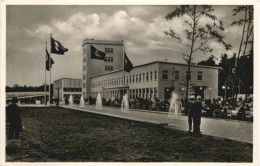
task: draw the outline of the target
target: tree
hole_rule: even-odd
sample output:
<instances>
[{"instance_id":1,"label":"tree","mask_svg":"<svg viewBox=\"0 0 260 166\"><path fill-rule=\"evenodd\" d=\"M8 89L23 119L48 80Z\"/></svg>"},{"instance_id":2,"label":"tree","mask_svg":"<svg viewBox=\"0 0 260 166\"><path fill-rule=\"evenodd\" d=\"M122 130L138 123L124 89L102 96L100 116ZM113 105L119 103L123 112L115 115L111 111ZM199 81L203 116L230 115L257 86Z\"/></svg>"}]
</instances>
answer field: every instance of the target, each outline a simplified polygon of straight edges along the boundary
<instances>
[{"instance_id":1,"label":"tree","mask_svg":"<svg viewBox=\"0 0 260 166\"><path fill-rule=\"evenodd\" d=\"M234 87L233 79L232 74L232 66L234 66L235 62L235 58L236 54L232 54L234 55L230 58L228 58L228 56L226 53L222 55L221 58L219 65L222 69L219 73L218 79L218 83L219 95L224 96L224 93L222 89L222 86L226 86L226 88L228 87L233 89Z\"/></svg>"},{"instance_id":2,"label":"tree","mask_svg":"<svg viewBox=\"0 0 260 166\"><path fill-rule=\"evenodd\" d=\"M224 31L224 29L222 21L217 19L216 15L211 14L214 10L212 6L206 5L201 5L199 6L195 5L191 6L187 5L183 5L178 7L172 12L166 15L166 20L171 20L176 17L187 16L187 19L183 22L188 26L184 31L184 33L188 42L184 42L184 41L180 36L180 34L177 34L173 29L163 32L167 35L173 38L177 42L183 46L189 48L189 54L184 54L184 58L188 65L188 69L186 79L186 105L187 107L188 96L189 82L191 77L190 74L190 67L192 62L193 56L196 51L202 51L204 54L212 52L213 49L208 46L208 42L215 39L219 43L223 44L228 51L231 47L231 45L226 43L223 36L218 31ZM201 20L205 18L211 22L209 23L203 24Z\"/></svg>"},{"instance_id":3,"label":"tree","mask_svg":"<svg viewBox=\"0 0 260 166\"><path fill-rule=\"evenodd\" d=\"M254 27L253 22L253 6L240 6L234 9L233 10L233 15L235 16L242 13L244 14L244 18L236 21L233 21L231 25L243 25L242 32L242 34L239 48L238 53L236 58L235 69L236 72L234 74L234 91L235 96L233 96L233 99L235 103L236 101L238 92L238 88L237 84L241 78L239 78L240 74L239 73L240 63L238 63L241 53L242 52L243 52L242 56L244 56L246 55L247 47L248 43L252 43L251 51L253 47L253 31ZM249 40L251 37L252 41ZM242 48L243 46L244 44L244 48Z\"/></svg>"},{"instance_id":4,"label":"tree","mask_svg":"<svg viewBox=\"0 0 260 166\"><path fill-rule=\"evenodd\" d=\"M207 60L201 61L196 64L198 65L211 66L216 66L215 57L214 55L211 55Z\"/></svg>"}]
</instances>

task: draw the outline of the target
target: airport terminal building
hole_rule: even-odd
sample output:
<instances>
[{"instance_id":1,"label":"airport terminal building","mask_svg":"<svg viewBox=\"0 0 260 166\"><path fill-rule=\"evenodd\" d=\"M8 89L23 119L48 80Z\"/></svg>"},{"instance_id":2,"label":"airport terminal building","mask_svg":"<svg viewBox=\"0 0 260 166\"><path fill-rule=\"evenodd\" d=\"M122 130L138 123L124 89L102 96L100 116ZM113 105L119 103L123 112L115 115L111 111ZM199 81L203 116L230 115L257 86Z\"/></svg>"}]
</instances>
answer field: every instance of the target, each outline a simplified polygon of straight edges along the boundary
<instances>
[{"instance_id":1,"label":"airport terminal building","mask_svg":"<svg viewBox=\"0 0 260 166\"><path fill-rule=\"evenodd\" d=\"M103 98L107 99L116 98L121 99L123 94L123 90L128 93L130 99L140 98L149 99L153 99L157 98L162 101L170 99L172 86L174 90L180 98L185 98L185 94L186 88L185 84L186 80L186 73L188 69L188 64L175 63L162 61L156 61L136 66L129 73L123 71L123 48L124 46L123 41L115 41L99 40L87 39L83 41L83 68L82 91L85 98L89 96L96 98L98 92L100 92ZM189 90L189 95L200 96L205 99L210 99L217 98L218 94L218 73L219 67L202 66L198 65L191 65L191 76ZM106 52L106 59L102 60L90 59L90 44L101 51Z\"/></svg>"}]
</instances>

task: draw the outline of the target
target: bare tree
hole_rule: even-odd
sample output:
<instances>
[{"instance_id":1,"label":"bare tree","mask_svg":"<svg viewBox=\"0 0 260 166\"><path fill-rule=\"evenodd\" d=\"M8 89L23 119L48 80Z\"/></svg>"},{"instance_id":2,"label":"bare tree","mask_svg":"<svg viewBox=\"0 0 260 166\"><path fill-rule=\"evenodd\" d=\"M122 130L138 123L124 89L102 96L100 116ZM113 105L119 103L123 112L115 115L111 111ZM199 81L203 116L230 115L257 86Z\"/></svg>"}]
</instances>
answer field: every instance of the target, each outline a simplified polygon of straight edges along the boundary
<instances>
[{"instance_id":1,"label":"bare tree","mask_svg":"<svg viewBox=\"0 0 260 166\"><path fill-rule=\"evenodd\" d=\"M215 40L220 43L224 45L227 50L231 49L231 45L226 43L223 36L218 31L224 31L224 29L222 21L217 19L216 15L211 14L214 10L212 6L206 5L201 5L199 6L195 5L191 6L187 5L183 5L178 7L172 12L165 16L166 20L171 20L177 17L183 16L187 16L187 20L186 18L183 23L187 24L187 28L182 32L176 33L173 29L163 32L167 35L171 37L180 44L185 47L189 48L189 54L184 54L184 58L188 65L188 69L186 77L186 95L185 97L187 106L188 96L189 83L191 76L190 67L192 63L193 56L196 51L201 51L205 54L206 53L211 53L213 49L208 46L208 41ZM181 33L184 33L188 42L184 42L184 41L180 36ZM210 23L203 23L202 20L203 18L210 20Z\"/></svg>"}]
</instances>

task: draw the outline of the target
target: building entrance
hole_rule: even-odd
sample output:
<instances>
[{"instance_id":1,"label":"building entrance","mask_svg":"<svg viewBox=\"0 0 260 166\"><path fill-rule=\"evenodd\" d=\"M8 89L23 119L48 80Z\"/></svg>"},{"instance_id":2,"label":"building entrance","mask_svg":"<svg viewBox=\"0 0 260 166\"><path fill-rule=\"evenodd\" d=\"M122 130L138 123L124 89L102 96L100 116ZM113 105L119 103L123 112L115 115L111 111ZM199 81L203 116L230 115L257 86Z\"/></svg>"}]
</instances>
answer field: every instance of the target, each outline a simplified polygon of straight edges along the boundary
<instances>
[{"instance_id":1,"label":"building entrance","mask_svg":"<svg viewBox=\"0 0 260 166\"><path fill-rule=\"evenodd\" d=\"M204 99L205 96L204 95L205 87L199 86L195 86L193 87L195 94L194 93L196 99L198 97L196 96L201 96L201 99Z\"/></svg>"}]
</instances>

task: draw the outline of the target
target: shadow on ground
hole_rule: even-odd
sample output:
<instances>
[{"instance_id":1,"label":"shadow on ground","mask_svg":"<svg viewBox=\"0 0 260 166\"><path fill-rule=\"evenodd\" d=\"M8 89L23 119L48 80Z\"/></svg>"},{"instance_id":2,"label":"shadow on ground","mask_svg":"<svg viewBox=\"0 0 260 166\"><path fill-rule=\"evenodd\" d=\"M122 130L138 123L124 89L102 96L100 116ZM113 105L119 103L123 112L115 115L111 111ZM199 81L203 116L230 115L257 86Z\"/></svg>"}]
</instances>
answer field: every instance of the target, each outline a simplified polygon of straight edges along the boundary
<instances>
[{"instance_id":1,"label":"shadow on ground","mask_svg":"<svg viewBox=\"0 0 260 166\"><path fill-rule=\"evenodd\" d=\"M17 161L28 162L32 161L37 162L59 161L66 162L115 162L119 161L124 162L160 162L164 161L173 162L252 162L253 146L254 145L226 139L221 139L210 136L198 135L192 135L186 132L175 130L165 126L119 119L61 108L23 108L22 117L22 122L25 129L19 140L7 140L6 151L6 161L11 162Z\"/></svg>"}]
</instances>

